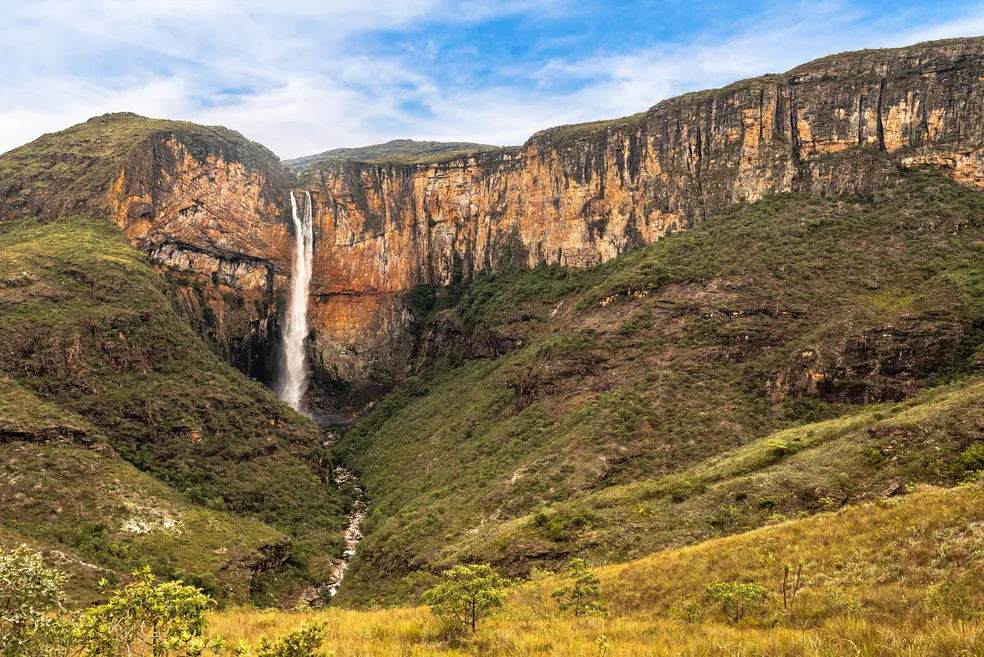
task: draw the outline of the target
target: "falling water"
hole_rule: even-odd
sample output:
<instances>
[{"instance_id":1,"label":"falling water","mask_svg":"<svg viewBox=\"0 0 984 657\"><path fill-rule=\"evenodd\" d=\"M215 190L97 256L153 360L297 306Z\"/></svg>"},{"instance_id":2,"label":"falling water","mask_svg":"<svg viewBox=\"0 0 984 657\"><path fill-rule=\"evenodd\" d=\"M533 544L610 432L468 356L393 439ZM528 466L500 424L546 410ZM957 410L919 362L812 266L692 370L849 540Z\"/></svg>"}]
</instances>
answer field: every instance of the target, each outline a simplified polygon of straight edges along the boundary
<instances>
[{"instance_id":1,"label":"falling water","mask_svg":"<svg viewBox=\"0 0 984 657\"><path fill-rule=\"evenodd\" d=\"M294 408L300 410L302 399L307 387L307 372L304 341L308 331L307 322L307 308L312 270L313 243L312 208L310 193L306 191L303 218L299 213L295 197L292 191L290 197L294 227L296 236L291 281L291 293L285 326L283 343L284 353L284 367L280 397Z\"/></svg>"}]
</instances>

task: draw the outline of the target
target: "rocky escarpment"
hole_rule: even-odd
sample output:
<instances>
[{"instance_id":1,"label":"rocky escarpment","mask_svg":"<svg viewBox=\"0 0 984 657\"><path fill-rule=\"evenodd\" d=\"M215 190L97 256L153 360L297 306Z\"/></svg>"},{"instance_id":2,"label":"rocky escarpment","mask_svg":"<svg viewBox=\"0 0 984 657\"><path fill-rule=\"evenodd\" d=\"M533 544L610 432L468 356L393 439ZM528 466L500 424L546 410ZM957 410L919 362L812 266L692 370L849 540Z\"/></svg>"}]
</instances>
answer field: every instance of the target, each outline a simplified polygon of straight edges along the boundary
<instances>
[{"instance_id":1,"label":"rocky escarpment","mask_svg":"<svg viewBox=\"0 0 984 657\"><path fill-rule=\"evenodd\" d=\"M718 90L690 94L664 101L645 113L615 121L555 128L534 135L523 148L492 151L430 164L332 162L314 166L305 179L315 201L316 231L313 324L317 330L316 349L322 364L350 380L406 371L411 347L405 331L415 318L403 294L422 283L446 285L484 271L551 262L577 267L599 263L688 226L735 203L757 200L770 193L797 190L821 194L868 192L896 182L899 166L936 165L958 180L981 185L984 174L984 39L959 39L890 50L864 51L827 57L782 74L746 80Z\"/></svg>"},{"instance_id":2,"label":"rocky escarpment","mask_svg":"<svg viewBox=\"0 0 984 657\"><path fill-rule=\"evenodd\" d=\"M871 191L897 182L899 167L936 166L960 181L977 184L984 180L984 82L984 39L959 39L896 49L841 54L785 72L667 100L639 115L613 121L554 128L534 135L523 147L444 157L433 163L332 161L311 167L302 179L315 204L315 259L310 322L316 375L357 381L397 379L412 371L429 349L413 336L422 319L407 294L421 284L443 285L469 280L477 273L555 262L575 268L600 263L692 224L735 203L757 200L770 193L798 190L820 195ZM182 313L231 363L264 381L273 381L271 354L278 333L277 310L292 252L286 198L293 180L274 155L229 130L109 114L0 157L0 221L35 215L42 220L91 210L112 218L173 282Z\"/></svg>"},{"instance_id":3,"label":"rocky escarpment","mask_svg":"<svg viewBox=\"0 0 984 657\"><path fill-rule=\"evenodd\" d=\"M197 331L217 347L224 357L242 370L271 384L275 375L274 348L278 338L277 298L285 288L291 260L291 239L282 214L289 182L275 156L260 151L253 161L246 160L241 154L206 148L196 153L175 134L160 134L130 154L108 192L113 221L123 229L133 244L142 250L175 281L178 303Z\"/></svg>"},{"instance_id":4,"label":"rocky escarpment","mask_svg":"<svg viewBox=\"0 0 984 657\"><path fill-rule=\"evenodd\" d=\"M177 303L189 322L228 360L246 372L270 383L274 377L272 351L277 338L277 298L284 286L291 257L288 223L283 216L290 177L274 154L232 131L180 122L151 120L128 113L101 116L59 133L47 135L0 158L0 223L32 217L44 222L68 215L106 216L125 231L132 244L144 252L172 282Z\"/></svg>"}]
</instances>

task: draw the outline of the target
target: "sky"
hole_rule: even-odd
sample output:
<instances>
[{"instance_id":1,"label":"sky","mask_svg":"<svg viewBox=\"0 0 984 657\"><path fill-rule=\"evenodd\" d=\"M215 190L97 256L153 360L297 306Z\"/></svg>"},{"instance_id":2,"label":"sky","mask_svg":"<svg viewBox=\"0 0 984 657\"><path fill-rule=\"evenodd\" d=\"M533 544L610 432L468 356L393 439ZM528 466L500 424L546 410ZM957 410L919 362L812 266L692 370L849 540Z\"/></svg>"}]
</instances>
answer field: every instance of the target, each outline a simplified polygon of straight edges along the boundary
<instances>
[{"instance_id":1,"label":"sky","mask_svg":"<svg viewBox=\"0 0 984 657\"><path fill-rule=\"evenodd\" d=\"M556 125L618 117L643 111L665 98L766 73L782 72L814 58L847 50L905 45L930 39L984 35L984 0L799 1L647 0L612 2L595 0L0 0L0 153L98 114L121 111L230 127L287 158L401 138L470 141L499 145L521 144L537 130Z\"/></svg>"}]
</instances>

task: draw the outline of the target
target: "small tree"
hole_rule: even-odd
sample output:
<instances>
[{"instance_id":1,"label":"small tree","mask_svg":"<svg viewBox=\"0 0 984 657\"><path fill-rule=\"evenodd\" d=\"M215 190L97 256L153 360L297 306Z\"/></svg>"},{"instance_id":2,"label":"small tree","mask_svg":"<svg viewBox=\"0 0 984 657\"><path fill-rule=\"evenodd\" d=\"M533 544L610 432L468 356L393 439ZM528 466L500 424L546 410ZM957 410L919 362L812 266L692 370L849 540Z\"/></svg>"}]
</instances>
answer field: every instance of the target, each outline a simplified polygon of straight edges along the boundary
<instances>
[{"instance_id":1,"label":"small tree","mask_svg":"<svg viewBox=\"0 0 984 657\"><path fill-rule=\"evenodd\" d=\"M217 648L222 642L206 634L207 622L205 614L214 604L213 600L195 587L183 585L180 581L154 585L155 577L147 567L133 573L137 580L120 590L113 591L109 602L87 609L79 619L73 632L74 643L79 647L78 654L82 657L116 657L120 655L141 655L187 657L198 657L207 650ZM104 579L100 584L108 590L108 584Z\"/></svg>"},{"instance_id":2,"label":"small tree","mask_svg":"<svg viewBox=\"0 0 984 657\"><path fill-rule=\"evenodd\" d=\"M285 632L272 641L263 636L255 652L255 657L330 657L334 652L325 653L320 651L326 635L326 630L323 623L311 622ZM254 653L248 644L242 644L233 652L237 657L253 657Z\"/></svg>"},{"instance_id":3,"label":"small tree","mask_svg":"<svg viewBox=\"0 0 984 657\"><path fill-rule=\"evenodd\" d=\"M40 554L32 553L25 545L10 551L0 548L0 656L7 657L48 654L66 626L51 614L57 614L62 611L65 598L62 588L66 577L56 570L46 568Z\"/></svg>"},{"instance_id":4,"label":"small tree","mask_svg":"<svg viewBox=\"0 0 984 657\"><path fill-rule=\"evenodd\" d=\"M436 616L448 622L464 627L469 627L474 632L480 619L489 615L494 609L502 606L505 596L504 589L508 582L497 574L488 563L483 565L460 565L443 572L441 583L423 594L422 599Z\"/></svg>"},{"instance_id":5,"label":"small tree","mask_svg":"<svg viewBox=\"0 0 984 657\"><path fill-rule=\"evenodd\" d=\"M554 591L552 596L558 599L561 610L570 611L576 616L603 613L604 609L601 600L600 580L592 571L588 569L583 559L572 559L567 566L570 583Z\"/></svg>"},{"instance_id":6,"label":"small tree","mask_svg":"<svg viewBox=\"0 0 984 657\"><path fill-rule=\"evenodd\" d=\"M745 616L750 609L764 604L770 594L764 587L756 583L715 582L705 585L705 597L709 603L719 605L730 621L737 623Z\"/></svg>"}]
</instances>

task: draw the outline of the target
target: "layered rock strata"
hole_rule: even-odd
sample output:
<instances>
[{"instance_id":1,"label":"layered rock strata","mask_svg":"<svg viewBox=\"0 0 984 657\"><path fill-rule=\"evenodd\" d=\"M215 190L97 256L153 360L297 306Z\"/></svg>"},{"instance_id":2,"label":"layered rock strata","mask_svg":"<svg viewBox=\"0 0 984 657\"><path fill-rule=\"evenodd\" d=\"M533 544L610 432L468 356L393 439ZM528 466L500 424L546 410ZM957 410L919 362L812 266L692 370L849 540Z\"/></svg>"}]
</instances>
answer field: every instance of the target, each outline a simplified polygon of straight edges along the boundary
<instances>
[{"instance_id":1,"label":"layered rock strata","mask_svg":"<svg viewBox=\"0 0 984 657\"><path fill-rule=\"evenodd\" d=\"M322 365L355 380L407 367L410 344L400 333L412 321L401 294L422 283L446 285L484 271L549 262L578 267L600 263L739 202L754 201L774 192L797 191L825 194L866 192L894 183L900 166L933 165L959 180L981 185L984 171L984 39L960 39L891 50L864 51L827 57L781 74L751 79L717 90L689 94L661 102L646 113L615 121L556 128L535 134L522 148L491 151L431 164L327 162L312 166L305 182L315 201L316 240L314 281L316 342Z\"/></svg>"}]
</instances>

